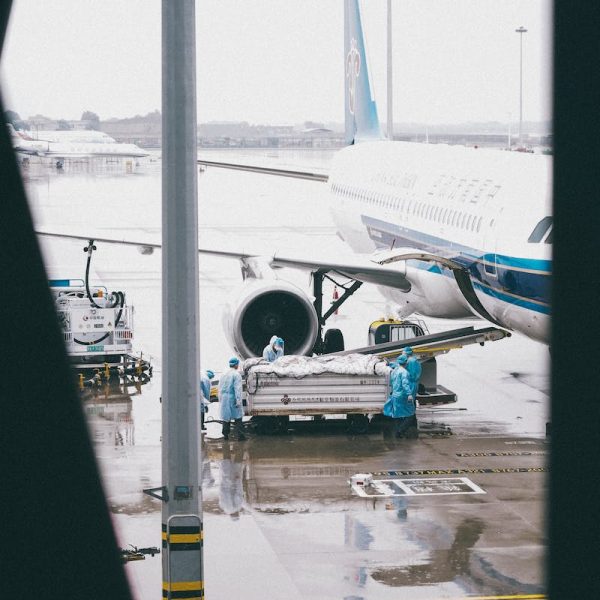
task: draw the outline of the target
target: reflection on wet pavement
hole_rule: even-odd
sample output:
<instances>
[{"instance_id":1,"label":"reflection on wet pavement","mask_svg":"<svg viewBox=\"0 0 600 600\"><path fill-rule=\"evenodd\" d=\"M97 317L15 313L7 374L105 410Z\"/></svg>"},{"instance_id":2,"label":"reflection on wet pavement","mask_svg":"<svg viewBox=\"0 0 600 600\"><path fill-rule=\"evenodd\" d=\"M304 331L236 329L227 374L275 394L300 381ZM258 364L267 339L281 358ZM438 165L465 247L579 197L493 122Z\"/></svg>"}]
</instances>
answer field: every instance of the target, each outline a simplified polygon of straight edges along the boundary
<instances>
[{"instance_id":1,"label":"reflection on wet pavement","mask_svg":"<svg viewBox=\"0 0 600 600\"><path fill-rule=\"evenodd\" d=\"M542 466L546 454L544 440L503 437L422 436L419 440L392 440L379 431L365 435L350 435L334 421L330 427L321 425L318 433L300 428L278 436L253 435L246 443L212 438L219 426L209 424L208 438L202 435L202 489L206 537L205 554L208 590L210 572L219 573L224 561L235 560L252 597L258 597L263 585L255 578L260 560L266 560L275 580L281 583L281 597L355 598L395 598L398 587L415 598L457 598L463 595L542 593L543 532L540 500L546 487L543 472L470 474L471 479L488 493L475 497L453 495L434 497L362 498L352 495L348 481L356 473L422 469ZM119 520L122 544L153 545L160 534L160 502L140 492L160 482L160 434L158 388L155 380L139 394L135 388L86 390L84 402L109 494L109 504L115 516L128 515L129 521ZM248 562L248 551L257 543L263 550ZM213 582L214 589L233 591L224 581ZM212 403L209 414L217 415L218 403Z\"/></svg>"},{"instance_id":2,"label":"reflection on wet pavement","mask_svg":"<svg viewBox=\"0 0 600 600\"><path fill-rule=\"evenodd\" d=\"M479 539L485 525L480 519L466 518L457 528L450 548L430 549L430 560L425 564L374 570L372 574L373 579L392 586L426 585L451 581L461 575L468 574L472 548Z\"/></svg>"}]
</instances>

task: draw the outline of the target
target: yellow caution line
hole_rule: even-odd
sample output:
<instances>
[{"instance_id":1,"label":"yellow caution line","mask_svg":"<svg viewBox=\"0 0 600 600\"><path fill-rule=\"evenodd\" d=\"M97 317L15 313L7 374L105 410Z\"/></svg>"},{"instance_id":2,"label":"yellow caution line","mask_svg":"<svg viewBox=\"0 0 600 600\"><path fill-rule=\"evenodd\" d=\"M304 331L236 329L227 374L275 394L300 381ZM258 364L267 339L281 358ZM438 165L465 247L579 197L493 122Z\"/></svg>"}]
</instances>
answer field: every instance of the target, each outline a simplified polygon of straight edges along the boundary
<instances>
[{"instance_id":1,"label":"yellow caution line","mask_svg":"<svg viewBox=\"0 0 600 600\"><path fill-rule=\"evenodd\" d=\"M194 591L203 589L203 583L202 579L197 581L166 582L162 581L162 589L166 591Z\"/></svg>"},{"instance_id":2,"label":"yellow caution line","mask_svg":"<svg viewBox=\"0 0 600 600\"><path fill-rule=\"evenodd\" d=\"M190 534L171 534L167 539L167 533L162 531L162 540L171 543L196 543L200 542L203 538L203 532L196 533Z\"/></svg>"}]
</instances>

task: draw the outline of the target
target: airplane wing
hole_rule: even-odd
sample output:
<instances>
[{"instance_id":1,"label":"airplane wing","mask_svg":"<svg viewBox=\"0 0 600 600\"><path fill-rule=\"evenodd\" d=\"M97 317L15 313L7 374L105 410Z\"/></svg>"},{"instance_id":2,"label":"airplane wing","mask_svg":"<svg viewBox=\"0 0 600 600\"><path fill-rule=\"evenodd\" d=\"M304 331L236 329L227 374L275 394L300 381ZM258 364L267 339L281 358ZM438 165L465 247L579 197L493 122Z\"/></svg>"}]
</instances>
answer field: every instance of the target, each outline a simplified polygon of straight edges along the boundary
<instances>
[{"instance_id":1,"label":"airplane wing","mask_svg":"<svg viewBox=\"0 0 600 600\"><path fill-rule=\"evenodd\" d=\"M281 176L314 181L323 182L327 182L329 178L327 174L306 171L290 170L258 166L203 160L198 159L197 163L204 167L213 167L244 171L262 174Z\"/></svg>"},{"instance_id":2,"label":"airplane wing","mask_svg":"<svg viewBox=\"0 0 600 600\"><path fill-rule=\"evenodd\" d=\"M261 272L266 267L275 269L287 267L323 274L337 274L359 282L385 286L407 292L411 291L411 282L406 276L404 267L409 260L417 260L436 264L451 271L463 296L475 314L499 326L499 322L486 310L477 297L468 273L463 266L450 259L409 248L400 248L378 251L370 255L359 255L353 254L341 260L339 256L334 259L301 257L278 254L269 255L239 251L229 251L207 248L198 248L200 254L237 259L241 261L243 277L263 278ZM94 241L99 242L137 247L142 254L150 254L156 249L160 249L162 244L122 239L93 237ZM85 241L89 241L91 236L86 236L40 231L35 232L41 236ZM397 268L386 266L393 263L401 263Z\"/></svg>"},{"instance_id":3,"label":"airplane wing","mask_svg":"<svg viewBox=\"0 0 600 600\"><path fill-rule=\"evenodd\" d=\"M260 264L265 264L272 268L294 268L314 272L338 274L361 282L387 286L408 292L411 287L409 282L400 269L373 263L369 256L353 255L343 260L336 259L332 260L290 256L286 256L282 254L266 255L241 251L228 251L206 248L198 248L200 254L236 259L240 260L247 273L253 274L259 272ZM124 239L95 237L36 230L37 235L44 237L83 241L88 242L91 238L96 242L137 247L144 254L150 254L155 249L160 249L162 245L157 243Z\"/></svg>"}]
</instances>

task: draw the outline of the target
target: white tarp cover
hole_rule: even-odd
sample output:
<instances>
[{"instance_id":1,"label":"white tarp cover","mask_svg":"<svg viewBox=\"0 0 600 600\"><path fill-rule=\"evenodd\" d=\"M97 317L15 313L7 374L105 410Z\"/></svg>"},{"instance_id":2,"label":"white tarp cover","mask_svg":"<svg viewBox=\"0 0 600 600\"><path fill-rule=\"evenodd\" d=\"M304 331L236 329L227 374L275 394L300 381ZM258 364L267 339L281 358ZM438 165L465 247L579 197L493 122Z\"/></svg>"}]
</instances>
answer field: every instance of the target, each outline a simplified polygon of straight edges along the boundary
<instances>
[{"instance_id":1,"label":"white tarp cover","mask_svg":"<svg viewBox=\"0 0 600 600\"><path fill-rule=\"evenodd\" d=\"M282 357L270 363L261 358L251 358L244 361L241 366L243 374L247 376L252 373L274 374L281 377L290 377L299 378L310 375L329 373L349 375L378 375L383 376L392 371L384 360L372 355L354 354L340 356L327 356L311 357L290 355Z\"/></svg>"}]
</instances>

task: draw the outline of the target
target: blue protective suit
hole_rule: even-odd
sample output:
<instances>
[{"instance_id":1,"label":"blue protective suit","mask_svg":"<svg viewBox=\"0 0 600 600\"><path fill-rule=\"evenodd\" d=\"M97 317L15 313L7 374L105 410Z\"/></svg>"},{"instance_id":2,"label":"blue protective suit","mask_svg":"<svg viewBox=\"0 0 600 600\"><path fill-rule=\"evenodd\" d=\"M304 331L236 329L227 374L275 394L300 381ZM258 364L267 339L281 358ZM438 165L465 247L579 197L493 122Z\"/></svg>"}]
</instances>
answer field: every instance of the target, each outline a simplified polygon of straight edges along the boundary
<instances>
[{"instance_id":1,"label":"blue protective suit","mask_svg":"<svg viewBox=\"0 0 600 600\"><path fill-rule=\"evenodd\" d=\"M401 366L397 366L392 372L390 379L391 394L385 404L383 410L383 415L394 418L407 417L415 415L415 405L412 386L409 375L406 369ZM408 400L409 396L413 397L413 401Z\"/></svg>"},{"instance_id":2,"label":"blue protective suit","mask_svg":"<svg viewBox=\"0 0 600 600\"><path fill-rule=\"evenodd\" d=\"M232 368L220 378L218 393L221 410L221 417L223 421L227 421L243 418L242 397L242 381L241 374L235 369Z\"/></svg>"},{"instance_id":3,"label":"blue protective suit","mask_svg":"<svg viewBox=\"0 0 600 600\"><path fill-rule=\"evenodd\" d=\"M407 361L406 366L412 388L412 396L416 399L419 383L422 371L422 367L418 359L414 356L410 356Z\"/></svg>"},{"instance_id":4,"label":"blue protective suit","mask_svg":"<svg viewBox=\"0 0 600 600\"><path fill-rule=\"evenodd\" d=\"M269 362L273 362L285 354L283 348L276 347L275 349L274 344L278 337L273 335L268 345L264 348L262 357Z\"/></svg>"},{"instance_id":5,"label":"blue protective suit","mask_svg":"<svg viewBox=\"0 0 600 600\"><path fill-rule=\"evenodd\" d=\"M201 405L201 409L205 412L207 412L210 401L210 397L211 383L206 371L201 371L200 377Z\"/></svg>"}]
</instances>

